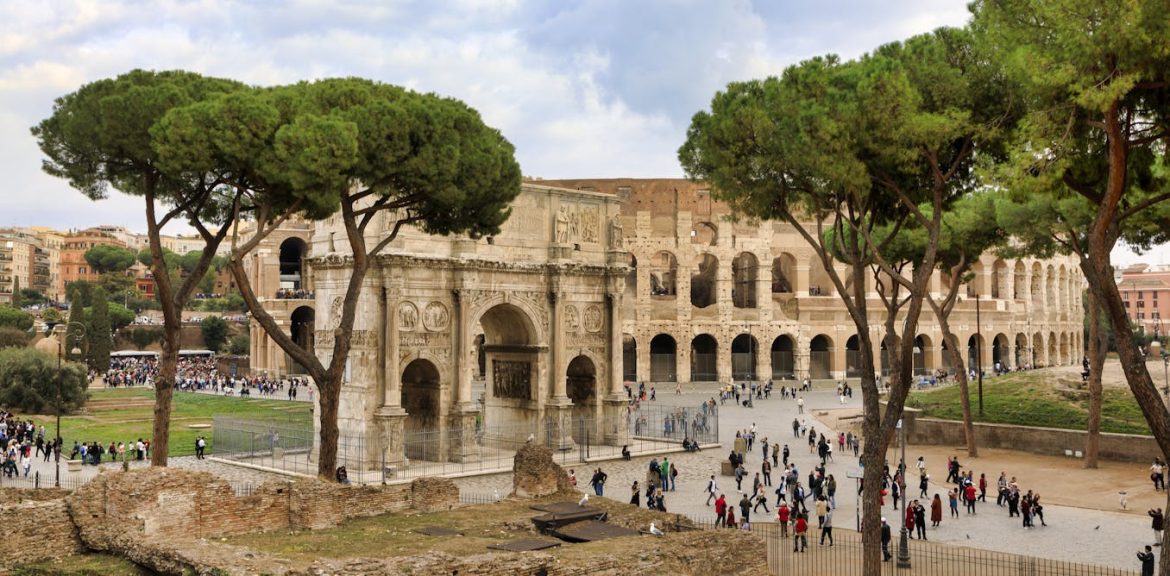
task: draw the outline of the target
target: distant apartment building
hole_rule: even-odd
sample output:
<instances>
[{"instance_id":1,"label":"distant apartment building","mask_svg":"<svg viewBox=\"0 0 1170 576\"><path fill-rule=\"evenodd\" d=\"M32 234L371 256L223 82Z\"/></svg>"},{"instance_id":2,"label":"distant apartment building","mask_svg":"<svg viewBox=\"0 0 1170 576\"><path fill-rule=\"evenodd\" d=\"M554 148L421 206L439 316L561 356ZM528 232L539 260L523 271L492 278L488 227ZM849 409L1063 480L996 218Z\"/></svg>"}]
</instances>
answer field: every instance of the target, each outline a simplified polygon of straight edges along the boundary
<instances>
[{"instance_id":1,"label":"distant apartment building","mask_svg":"<svg viewBox=\"0 0 1170 576\"><path fill-rule=\"evenodd\" d=\"M1117 282L1129 319L1142 331L1160 336L1170 329L1170 324L1164 324L1164 320L1170 317L1170 266L1150 266L1146 264L1136 264L1122 271Z\"/></svg>"},{"instance_id":2,"label":"distant apartment building","mask_svg":"<svg viewBox=\"0 0 1170 576\"><path fill-rule=\"evenodd\" d=\"M96 246L103 245L109 245L127 248L126 243L109 233L96 228L70 232L65 236L61 256L60 270L63 284L66 287L73 282L80 281L97 281L100 275L94 272L84 257L85 253Z\"/></svg>"},{"instance_id":3,"label":"distant apartment building","mask_svg":"<svg viewBox=\"0 0 1170 576\"><path fill-rule=\"evenodd\" d=\"M45 293L49 292L51 288L50 261L49 250L43 247L41 240L35 236L15 230L0 231L0 303L7 304L12 303L17 290L29 288Z\"/></svg>"}]
</instances>

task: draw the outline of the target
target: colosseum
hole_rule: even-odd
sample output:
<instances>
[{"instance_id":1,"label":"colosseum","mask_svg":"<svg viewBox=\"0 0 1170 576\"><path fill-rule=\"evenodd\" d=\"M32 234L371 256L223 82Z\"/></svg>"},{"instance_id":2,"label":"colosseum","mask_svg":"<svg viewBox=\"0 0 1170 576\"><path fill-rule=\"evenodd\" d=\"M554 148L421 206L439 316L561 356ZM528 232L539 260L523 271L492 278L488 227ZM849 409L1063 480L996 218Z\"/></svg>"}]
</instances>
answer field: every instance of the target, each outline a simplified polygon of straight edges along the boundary
<instances>
[{"instance_id":1,"label":"colosseum","mask_svg":"<svg viewBox=\"0 0 1170 576\"><path fill-rule=\"evenodd\" d=\"M341 434L365 437L360 460L395 462L426 453L450 462L475 461L480 425L511 430L508 442L521 441L533 431L551 445L569 449L584 436L617 447L629 439L624 414L626 382L719 384L747 380L837 380L859 377L858 342L853 325L818 259L792 228L781 223L735 221L703 184L680 179L526 180L499 235L489 238L434 237L413 229L404 231L380 256L363 283L340 408ZM1007 368L1078 363L1082 349L1081 276L1071 260L1005 260L989 254L979 260L950 321L972 365ZM294 340L327 356L349 274L344 233L337 218L314 223L289 222L253 253L249 271L257 294ZM950 367L939 326L927 310L914 341L914 370L921 375ZM273 374L303 372L253 322L251 370ZM413 448L404 436L431 430L441 431ZM949 278L936 272L929 285L932 293L947 290ZM877 343L878 370L886 370L885 350ZM390 230L389 219L369 230Z\"/></svg>"}]
</instances>

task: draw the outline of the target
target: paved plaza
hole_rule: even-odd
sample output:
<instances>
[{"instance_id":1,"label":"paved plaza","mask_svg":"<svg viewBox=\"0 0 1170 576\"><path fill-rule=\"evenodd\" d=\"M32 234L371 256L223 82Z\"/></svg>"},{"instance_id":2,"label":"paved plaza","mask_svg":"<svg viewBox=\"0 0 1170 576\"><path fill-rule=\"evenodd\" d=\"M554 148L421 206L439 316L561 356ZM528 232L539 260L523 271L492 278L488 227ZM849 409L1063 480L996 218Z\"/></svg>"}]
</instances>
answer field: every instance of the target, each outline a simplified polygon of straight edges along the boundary
<instances>
[{"instance_id":1,"label":"paved plaza","mask_svg":"<svg viewBox=\"0 0 1170 576\"><path fill-rule=\"evenodd\" d=\"M928 528L928 538L933 541L1069 561L1136 569L1134 554L1139 546L1152 543L1153 535L1145 510L1152 506L1165 507L1165 498L1151 489L1145 465L1107 462L1097 471L1082 470L1079 461L1058 456L1044 456L985 449L979 459L970 462L961 448L910 445L906 457L912 462L923 455L933 478L929 493L944 495L944 518L940 528ZM740 501L733 477L718 476L720 465L726 459L737 430L744 430L756 423L759 438L790 445L791 460L797 463L803 481L818 460L808 450L807 438L794 438L791 427L792 418L802 418L819 432L836 423L842 409L860 410L860 394L842 406L832 389L806 392L804 414L798 414L795 401L773 397L746 408L729 401L720 407L720 436L723 447L694 453L676 452L667 455L679 470L677 491L666 493L667 511L713 522L714 508L706 506L705 486L711 473L730 504ZM1018 518L1008 519L1006 509L995 506L993 492L988 503L979 503L974 517L961 511L958 519L951 519L945 505L946 487L940 484L947 455L956 455L977 474L986 473L992 488L1001 470L1018 477L1021 489L1042 493L1048 526L1025 530ZM600 467L609 475L605 496L627 503L633 480L644 483L649 455L626 462L619 459L562 464L576 471L580 487L585 489L594 469ZM857 499L854 482L845 476L857 467L857 459L837 453L826 469L838 479L837 506L833 524L840 530L855 528ZM212 472L235 484L253 484L289 476L191 457L171 458L171 466ZM510 493L511 473L456 478L462 491L476 494ZM660 393L658 403L692 406L712 396L689 384L682 395ZM63 460L61 468L65 487L98 473L98 467L87 466L80 472L69 472ZM40 471L42 486L52 486L54 465L34 457L33 475ZM760 469L761 455L758 442L747 458L748 475L743 486L750 491L751 477ZM775 496L769 491L769 514L751 515L754 521L773 520ZM1117 490L1127 490L1130 509L1123 511L1118 508ZM888 500L884 514L894 523L901 521ZM12 485L15 481L0 477L0 485ZM29 486L32 482L18 479L15 484ZM116 465L105 463L102 467L116 470ZM918 494L915 481L910 494Z\"/></svg>"}]
</instances>

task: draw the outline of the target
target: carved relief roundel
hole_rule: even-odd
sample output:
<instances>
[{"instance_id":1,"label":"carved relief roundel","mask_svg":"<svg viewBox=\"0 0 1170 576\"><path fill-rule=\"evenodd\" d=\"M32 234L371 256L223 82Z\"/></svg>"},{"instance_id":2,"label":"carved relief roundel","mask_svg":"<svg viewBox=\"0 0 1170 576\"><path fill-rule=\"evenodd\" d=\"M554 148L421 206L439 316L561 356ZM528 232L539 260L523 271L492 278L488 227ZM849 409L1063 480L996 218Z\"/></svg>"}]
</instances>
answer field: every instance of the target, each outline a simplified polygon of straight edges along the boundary
<instances>
[{"instance_id":1,"label":"carved relief roundel","mask_svg":"<svg viewBox=\"0 0 1170 576\"><path fill-rule=\"evenodd\" d=\"M589 332L599 332L603 323L601 309L596 305L592 305L587 307L584 314L584 327Z\"/></svg>"},{"instance_id":2,"label":"carved relief roundel","mask_svg":"<svg viewBox=\"0 0 1170 576\"><path fill-rule=\"evenodd\" d=\"M446 329L449 324L449 314L445 305L439 302L430 302L424 310L424 326L431 331L440 331Z\"/></svg>"},{"instance_id":3,"label":"carved relief roundel","mask_svg":"<svg viewBox=\"0 0 1170 576\"><path fill-rule=\"evenodd\" d=\"M406 332L410 332L415 330L418 324L418 309L412 302L403 302L399 305L398 312L398 327L400 331Z\"/></svg>"}]
</instances>

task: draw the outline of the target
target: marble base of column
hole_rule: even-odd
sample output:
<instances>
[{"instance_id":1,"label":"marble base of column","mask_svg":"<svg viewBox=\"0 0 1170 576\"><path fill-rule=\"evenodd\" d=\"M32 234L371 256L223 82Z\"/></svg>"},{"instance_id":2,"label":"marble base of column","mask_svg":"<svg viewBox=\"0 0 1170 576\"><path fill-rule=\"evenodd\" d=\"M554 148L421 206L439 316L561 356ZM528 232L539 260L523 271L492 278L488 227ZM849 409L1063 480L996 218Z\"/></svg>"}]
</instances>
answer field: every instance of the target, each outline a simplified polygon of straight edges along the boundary
<instances>
[{"instance_id":1,"label":"marble base of column","mask_svg":"<svg viewBox=\"0 0 1170 576\"><path fill-rule=\"evenodd\" d=\"M480 412L474 403L455 407L449 419L451 432L448 441L448 458L449 462L467 463L480 461L480 452L479 433L476 424Z\"/></svg>"},{"instance_id":2,"label":"marble base of column","mask_svg":"<svg viewBox=\"0 0 1170 576\"><path fill-rule=\"evenodd\" d=\"M608 395L603 401L604 427L604 444L611 446L623 446L630 444L630 434L627 415L628 403L625 394Z\"/></svg>"},{"instance_id":3,"label":"marble base of column","mask_svg":"<svg viewBox=\"0 0 1170 576\"><path fill-rule=\"evenodd\" d=\"M397 406L385 406L377 409L374 413L374 423L382 460L379 464L383 466L388 479L396 475L405 468L406 460L404 440L405 422L408 413L402 408Z\"/></svg>"},{"instance_id":4,"label":"marble base of column","mask_svg":"<svg viewBox=\"0 0 1170 576\"><path fill-rule=\"evenodd\" d=\"M546 405L545 409L547 444L553 451L565 451L574 449L576 444L572 437L573 423L573 415L572 402L567 398L552 398Z\"/></svg>"}]
</instances>

